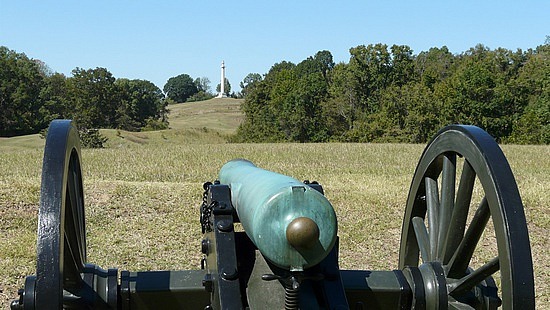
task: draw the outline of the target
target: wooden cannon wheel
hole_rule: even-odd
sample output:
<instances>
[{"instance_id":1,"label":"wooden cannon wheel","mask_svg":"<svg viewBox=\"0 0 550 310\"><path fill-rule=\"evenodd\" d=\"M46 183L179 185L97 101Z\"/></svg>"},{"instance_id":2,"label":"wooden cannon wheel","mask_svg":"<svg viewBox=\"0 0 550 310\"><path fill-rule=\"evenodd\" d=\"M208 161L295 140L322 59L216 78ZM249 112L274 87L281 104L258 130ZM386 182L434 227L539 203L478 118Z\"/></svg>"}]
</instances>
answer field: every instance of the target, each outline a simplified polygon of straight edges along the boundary
<instances>
[{"instance_id":1,"label":"wooden cannon wheel","mask_svg":"<svg viewBox=\"0 0 550 310\"><path fill-rule=\"evenodd\" d=\"M523 206L515 180L506 158L497 144L489 134L477 127L453 125L442 129L426 147L416 169L409 192L403 224L399 257L399 268L409 272L409 281L414 283L414 290L425 297L416 295L413 306L417 308L446 309L496 308L502 304L503 309L534 309L534 280L530 246ZM491 253L482 242L483 238L495 238L497 246ZM477 252L490 253L477 256Z\"/></svg>"},{"instance_id":2,"label":"wooden cannon wheel","mask_svg":"<svg viewBox=\"0 0 550 310\"><path fill-rule=\"evenodd\" d=\"M38 226L36 279L34 285L34 303L31 298L25 298L25 309L33 308L29 303L36 305L41 309L59 309L63 307L64 294L70 296L70 292L79 288L82 283L81 274L86 262L86 246L84 204L82 178L80 162L80 144L77 130L70 120L57 120L52 122L49 128L44 153Z\"/></svg>"}]
</instances>

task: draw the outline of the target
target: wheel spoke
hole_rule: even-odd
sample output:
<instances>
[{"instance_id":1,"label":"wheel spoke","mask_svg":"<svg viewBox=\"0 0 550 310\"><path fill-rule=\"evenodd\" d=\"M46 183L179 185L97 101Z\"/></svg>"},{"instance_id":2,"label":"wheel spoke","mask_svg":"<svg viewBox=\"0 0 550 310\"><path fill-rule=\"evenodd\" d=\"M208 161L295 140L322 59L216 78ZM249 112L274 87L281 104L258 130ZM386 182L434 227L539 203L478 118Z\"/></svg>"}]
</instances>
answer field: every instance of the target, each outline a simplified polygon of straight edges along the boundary
<instances>
[{"instance_id":1,"label":"wheel spoke","mask_svg":"<svg viewBox=\"0 0 550 310\"><path fill-rule=\"evenodd\" d=\"M465 310L474 310L475 308L467 304L459 302L453 299L451 298L453 297L449 297L449 300L448 309Z\"/></svg>"},{"instance_id":2,"label":"wheel spoke","mask_svg":"<svg viewBox=\"0 0 550 310\"><path fill-rule=\"evenodd\" d=\"M78 184L80 182L77 180L78 176L76 172L74 166L74 159L73 162L73 170L69 172L69 184L71 199L71 206L70 210L76 212L71 212L72 217L68 220L71 220L73 225L74 233L76 233L71 236L74 236L74 243L78 248L82 248L82 239L77 237L83 237L81 233L82 233L81 228L79 224L83 220L79 208L81 204L79 195L81 195Z\"/></svg>"},{"instance_id":3,"label":"wheel spoke","mask_svg":"<svg viewBox=\"0 0 550 310\"><path fill-rule=\"evenodd\" d=\"M77 209L79 205L78 188L74 164L74 161L71 157L67 177L66 190L67 194L65 204L65 231L64 268L64 280L67 284L71 285L80 281L80 268L82 264L81 250L83 246L81 238L81 230L79 226L79 221L81 217Z\"/></svg>"},{"instance_id":4,"label":"wheel spoke","mask_svg":"<svg viewBox=\"0 0 550 310\"><path fill-rule=\"evenodd\" d=\"M75 227L79 238L76 240L78 241L79 253L81 253L79 265L83 265L86 260L86 242L85 235L86 237L85 227L80 223L85 223L84 206L84 195L82 187L82 180L81 169L77 154L73 154L72 159L73 183L76 203L75 208L72 209L77 211L76 215L74 215L75 221Z\"/></svg>"},{"instance_id":5,"label":"wheel spoke","mask_svg":"<svg viewBox=\"0 0 550 310\"><path fill-rule=\"evenodd\" d=\"M456 199L450 222L449 229L447 233L447 241L445 255L442 262L446 265L452 256L454 250L459 246L460 242L463 237L467 219L469 209L476 177L476 174L469 162L465 160L464 162L458 190L456 194Z\"/></svg>"},{"instance_id":6,"label":"wheel spoke","mask_svg":"<svg viewBox=\"0 0 550 310\"><path fill-rule=\"evenodd\" d=\"M63 277L63 284L64 288L73 287L80 282L80 270L77 269L78 264L78 260L77 256L78 250L69 240L68 234L65 234L64 239L64 246Z\"/></svg>"},{"instance_id":7,"label":"wheel spoke","mask_svg":"<svg viewBox=\"0 0 550 310\"><path fill-rule=\"evenodd\" d=\"M448 153L443 156L443 161L441 187L441 207L439 213L438 244L437 245L438 253L437 258L442 260L445 255L447 233L449 230L449 224L454 205L456 176L456 153Z\"/></svg>"},{"instance_id":8,"label":"wheel spoke","mask_svg":"<svg viewBox=\"0 0 550 310\"><path fill-rule=\"evenodd\" d=\"M463 238L448 265L448 277L453 278L462 277L465 273L475 249L490 217L490 211L486 197L484 197L477 210Z\"/></svg>"},{"instance_id":9,"label":"wheel spoke","mask_svg":"<svg viewBox=\"0 0 550 310\"><path fill-rule=\"evenodd\" d=\"M499 259L500 258L496 257L491 260L473 272L460 279L459 281L449 284L448 289L450 295L455 297L461 294L470 290L475 286L496 272L500 269L499 263Z\"/></svg>"},{"instance_id":10,"label":"wheel spoke","mask_svg":"<svg viewBox=\"0 0 550 310\"><path fill-rule=\"evenodd\" d=\"M425 262L429 261L433 258L430 256L430 247L428 235L426 227L424 223L424 219L420 217L413 217L412 220L413 226L421 254L422 260Z\"/></svg>"},{"instance_id":11,"label":"wheel spoke","mask_svg":"<svg viewBox=\"0 0 550 310\"><path fill-rule=\"evenodd\" d=\"M428 223L430 250L431 250L430 255L431 258L436 257L437 253L438 222L439 200L439 193L438 188L437 181L427 176L425 179L426 194L427 212Z\"/></svg>"}]
</instances>

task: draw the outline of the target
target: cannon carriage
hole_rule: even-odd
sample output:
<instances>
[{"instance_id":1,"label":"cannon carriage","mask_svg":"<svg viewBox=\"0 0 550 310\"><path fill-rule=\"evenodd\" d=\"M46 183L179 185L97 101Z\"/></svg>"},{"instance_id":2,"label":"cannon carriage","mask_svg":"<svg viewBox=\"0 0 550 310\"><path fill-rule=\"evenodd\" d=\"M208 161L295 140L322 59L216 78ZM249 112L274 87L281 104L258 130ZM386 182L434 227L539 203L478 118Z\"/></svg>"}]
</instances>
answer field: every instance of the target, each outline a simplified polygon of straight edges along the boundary
<instances>
[{"instance_id":1,"label":"cannon carriage","mask_svg":"<svg viewBox=\"0 0 550 310\"><path fill-rule=\"evenodd\" d=\"M70 121L53 121L48 132L44 156L38 228L36 275L27 277L19 299L12 303L12 309L245 309L457 309L534 308L534 290L531 254L523 207L512 172L500 148L486 132L474 126L449 126L440 131L426 147L415 171L405 206L397 270L340 270L338 264L338 222L330 202L324 197L322 186L315 182L303 182L259 168L247 160L233 160L221 168L218 181L205 183L200 218L203 239L199 240L203 257L200 270L182 270L135 272L104 269L86 262L86 229L78 133ZM473 268L472 256L487 229L494 230L497 252ZM475 190L483 192L479 200L472 195ZM234 229L237 222L244 230Z\"/></svg>"}]
</instances>

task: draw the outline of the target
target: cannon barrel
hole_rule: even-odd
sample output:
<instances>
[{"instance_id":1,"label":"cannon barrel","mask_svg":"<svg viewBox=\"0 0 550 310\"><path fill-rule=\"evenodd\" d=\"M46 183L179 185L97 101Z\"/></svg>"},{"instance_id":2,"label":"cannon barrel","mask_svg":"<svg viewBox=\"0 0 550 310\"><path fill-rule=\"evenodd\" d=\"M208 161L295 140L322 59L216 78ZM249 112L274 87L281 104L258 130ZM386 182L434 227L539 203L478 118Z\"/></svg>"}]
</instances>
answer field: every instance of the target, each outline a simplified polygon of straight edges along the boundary
<instances>
[{"instance_id":1,"label":"cannon barrel","mask_svg":"<svg viewBox=\"0 0 550 310\"><path fill-rule=\"evenodd\" d=\"M231 200L246 233L259 250L267 259L278 267L293 271L299 271L317 264L325 258L335 244L337 232L337 221L333 207L324 195L307 185L293 178L256 167L252 162L238 158L227 163L221 168L219 175L220 182L229 186L231 190Z\"/></svg>"}]
</instances>

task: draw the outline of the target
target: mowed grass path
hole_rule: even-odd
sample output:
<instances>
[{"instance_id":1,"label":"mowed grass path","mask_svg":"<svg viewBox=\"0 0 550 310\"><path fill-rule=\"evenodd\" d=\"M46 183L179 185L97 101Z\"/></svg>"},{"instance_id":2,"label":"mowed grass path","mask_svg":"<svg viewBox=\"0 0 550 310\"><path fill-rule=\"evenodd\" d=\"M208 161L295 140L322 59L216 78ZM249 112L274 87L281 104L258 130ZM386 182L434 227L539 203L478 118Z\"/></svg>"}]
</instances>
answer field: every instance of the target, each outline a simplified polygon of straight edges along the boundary
<instances>
[{"instance_id":1,"label":"mowed grass path","mask_svg":"<svg viewBox=\"0 0 550 310\"><path fill-rule=\"evenodd\" d=\"M339 222L340 250L340 267L346 269L388 270L397 268L399 242L404 206L412 176L424 145L388 144L228 144L222 142L231 129L217 131L207 125L184 128L185 122L166 131L146 133L107 132L112 138L108 149L82 151L84 178L88 251L88 261L104 268L113 267L123 270L200 269L200 225L198 220L203 182L215 180L219 169L227 161L234 158L247 158L261 167L303 179L319 181L336 210ZM42 153L41 141L37 137L35 142L0 139L0 290L0 305L4 310L23 284L24 276L35 273L35 250ZM526 210L534 259L538 309L550 308L550 261L550 214L548 208L550 200L550 146L503 146L515 173Z\"/></svg>"}]
</instances>

